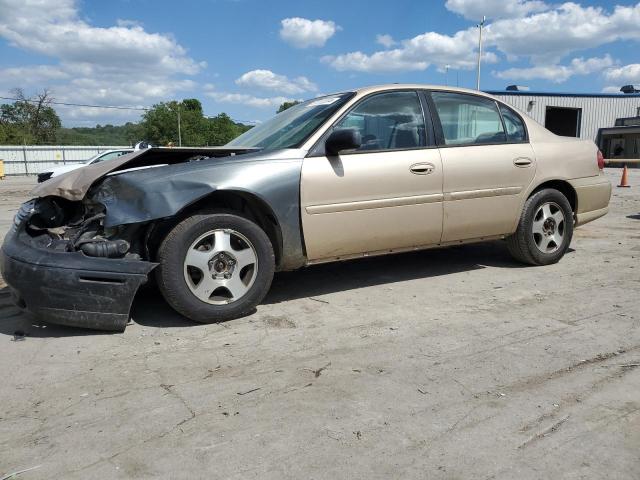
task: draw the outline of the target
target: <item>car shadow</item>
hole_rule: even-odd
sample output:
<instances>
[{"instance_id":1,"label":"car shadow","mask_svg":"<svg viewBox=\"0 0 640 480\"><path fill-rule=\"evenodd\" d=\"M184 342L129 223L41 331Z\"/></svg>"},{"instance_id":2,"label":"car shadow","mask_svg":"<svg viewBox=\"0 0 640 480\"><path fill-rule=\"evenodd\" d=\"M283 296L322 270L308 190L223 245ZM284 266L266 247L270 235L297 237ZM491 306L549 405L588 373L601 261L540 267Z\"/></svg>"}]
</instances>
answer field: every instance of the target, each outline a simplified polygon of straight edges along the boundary
<instances>
[{"instance_id":1,"label":"car shadow","mask_svg":"<svg viewBox=\"0 0 640 480\"><path fill-rule=\"evenodd\" d=\"M511 258L503 241L496 241L468 245L367 258L317 265L291 272L281 272L276 274L269 293L262 304L272 305L287 301L324 295L339 292L424 278L429 278L482 269L487 267L508 268L527 268ZM115 333L53 325L33 319L10 304L8 288L0 290L0 335L14 336L15 332L23 332L28 337L55 337L111 334ZM180 328L199 325L176 312L166 303L155 285L151 282L141 288L133 303L131 314L133 322L144 326L160 328Z\"/></svg>"},{"instance_id":2,"label":"car shadow","mask_svg":"<svg viewBox=\"0 0 640 480\"><path fill-rule=\"evenodd\" d=\"M526 266L515 262L510 256L503 241L484 243L374 257L317 265L290 272L276 273L270 290L262 304L271 305L287 301L324 295L341 291L347 291L371 286L396 283L415 279L435 277L485 268L488 266L502 268L521 268ZM152 283L140 289L132 308L132 317L135 322L144 326L164 328L181 327L198 324L177 313L165 302L157 288Z\"/></svg>"},{"instance_id":3,"label":"car shadow","mask_svg":"<svg viewBox=\"0 0 640 480\"><path fill-rule=\"evenodd\" d=\"M176 328L199 325L199 324L181 315L172 308L164 299L154 281L142 287L137 294L134 300L131 311L131 317L134 322L144 326L160 328Z\"/></svg>"},{"instance_id":4,"label":"car shadow","mask_svg":"<svg viewBox=\"0 0 640 480\"><path fill-rule=\"evenodd\" d=\"M270 291L262 304L273 304L296 299L320 296L340 291L345 291L373 286L441 276L481 269L489 266L503 268L521 268L525 266L516 262L508 254L505 243L497 240L496 242L468 245L367 258L317 265L291 272L283 272L276 274Z\"/></svg>"}]
</instances>

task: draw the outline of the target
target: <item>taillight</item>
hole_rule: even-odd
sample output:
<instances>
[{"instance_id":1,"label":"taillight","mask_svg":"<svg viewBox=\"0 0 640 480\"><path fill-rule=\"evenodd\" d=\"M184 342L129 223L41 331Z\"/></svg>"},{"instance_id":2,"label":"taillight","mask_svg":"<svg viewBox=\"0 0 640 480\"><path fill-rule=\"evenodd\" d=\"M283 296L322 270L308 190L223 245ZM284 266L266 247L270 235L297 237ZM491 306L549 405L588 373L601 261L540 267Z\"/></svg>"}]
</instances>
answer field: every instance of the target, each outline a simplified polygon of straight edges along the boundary
<instances>
[{"instance_id":1,"label":"taillight","mask_svg":"<svg viewBox=\"0 0 640 480\"><path fill-rule=\"evenodd\" d=\"M601 170L603 170L605 166L605 160L603 155L601 151L599 150L598 149L597 156L597 160L598 168Z\"/></svg>"}]
</instances>

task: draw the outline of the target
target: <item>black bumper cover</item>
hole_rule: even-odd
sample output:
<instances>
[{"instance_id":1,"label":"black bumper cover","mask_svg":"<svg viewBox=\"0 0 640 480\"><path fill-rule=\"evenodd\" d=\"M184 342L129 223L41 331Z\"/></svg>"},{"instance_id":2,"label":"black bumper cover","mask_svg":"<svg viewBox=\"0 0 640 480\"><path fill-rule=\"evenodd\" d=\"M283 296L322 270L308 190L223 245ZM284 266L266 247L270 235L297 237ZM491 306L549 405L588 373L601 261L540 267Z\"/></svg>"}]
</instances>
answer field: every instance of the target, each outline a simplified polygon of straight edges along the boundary
<instances>
[{"instance_id":1,"label":"black bumper cover","mask_svg":"<svg viewBox=\"0 0 640 480\"><path fill-rule=\"evenodd\" d=\"M95 329L122 331L128 322L131 305L138 289L147 279L148 274L157 264L135 260L94 258L79 252L54 252L32 247L26 241L28 237L21 226L16 226L6 236L0 254L0 272L8 285L17 305L45 321L58 324Z\"/></svg>"}]
</instances>

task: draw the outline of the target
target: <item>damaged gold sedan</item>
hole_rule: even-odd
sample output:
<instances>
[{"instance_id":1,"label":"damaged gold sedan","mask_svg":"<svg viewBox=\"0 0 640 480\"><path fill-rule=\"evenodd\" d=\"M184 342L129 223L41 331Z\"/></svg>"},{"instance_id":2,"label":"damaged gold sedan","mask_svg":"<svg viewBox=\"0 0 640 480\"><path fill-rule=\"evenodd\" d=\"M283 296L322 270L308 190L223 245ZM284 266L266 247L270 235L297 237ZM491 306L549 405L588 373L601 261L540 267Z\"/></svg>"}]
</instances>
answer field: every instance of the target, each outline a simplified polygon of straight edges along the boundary
<instances>
[{"instance_id":1,"label":"damaged gold sedan","mask_svg":"<svg viewBox=\"0 0 640 480\"><path fill-rule=\"evenodd\" d=\"M150 148L71 172L39 184L33 191L34 199L22 205L3 244L0 266L18 305L50 322L108 330L124 330L135 293L153 270L162 295L175 310L198 322L214 322L249 314L268 292L275 270L290 270L318 263L503 238L516 260L533 265L546 265L559 261L569 246L574 228L606 214L612 187L603 174L603 159L593 142L558 137L524 115L488 95L461 89L415 85L390 85L325 96L295 106L245 133L224 147L193 149Z\"/></svg>"}]
</instances>

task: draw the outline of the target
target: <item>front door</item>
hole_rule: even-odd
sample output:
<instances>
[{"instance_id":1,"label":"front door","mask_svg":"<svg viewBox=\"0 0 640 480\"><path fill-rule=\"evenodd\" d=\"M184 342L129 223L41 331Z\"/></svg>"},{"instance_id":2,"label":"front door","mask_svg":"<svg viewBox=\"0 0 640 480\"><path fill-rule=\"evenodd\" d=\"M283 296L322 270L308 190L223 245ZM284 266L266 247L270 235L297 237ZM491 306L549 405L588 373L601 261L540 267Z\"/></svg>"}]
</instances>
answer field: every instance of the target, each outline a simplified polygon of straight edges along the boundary
<instances>
[{"instance_id":1,"label":"front door","mask_svg":"<svg viewBox=\"0 0 640 480\"><path fill-rule=\"evenodd\" d=\"M359 102L332 128L354 128L359 130L363 142L360 148L333 156L309 156L303 163L301 185L301 213L307 257L311 261L320 261L369 252L373 253L436 244L440 241L442 230L442 165L438 149L433 147L433 139L426 125L421 102L416 91L393 91L370 95Z\"/></svg>"},{"instance_id":2,"label":"front door","mask_svg":"<svg viewBox=\"0 0 640 480\"><path fill-rule=\"evenodd\" d=\"M441 151L444 172L443 187L444 200L443 243L512 233L519 219L523 197L535 174L535 154L527 138L526 127L517 112L486 97L448 92L432 92L433 105L439 120Z\"/></svg>"}]
</instances>

